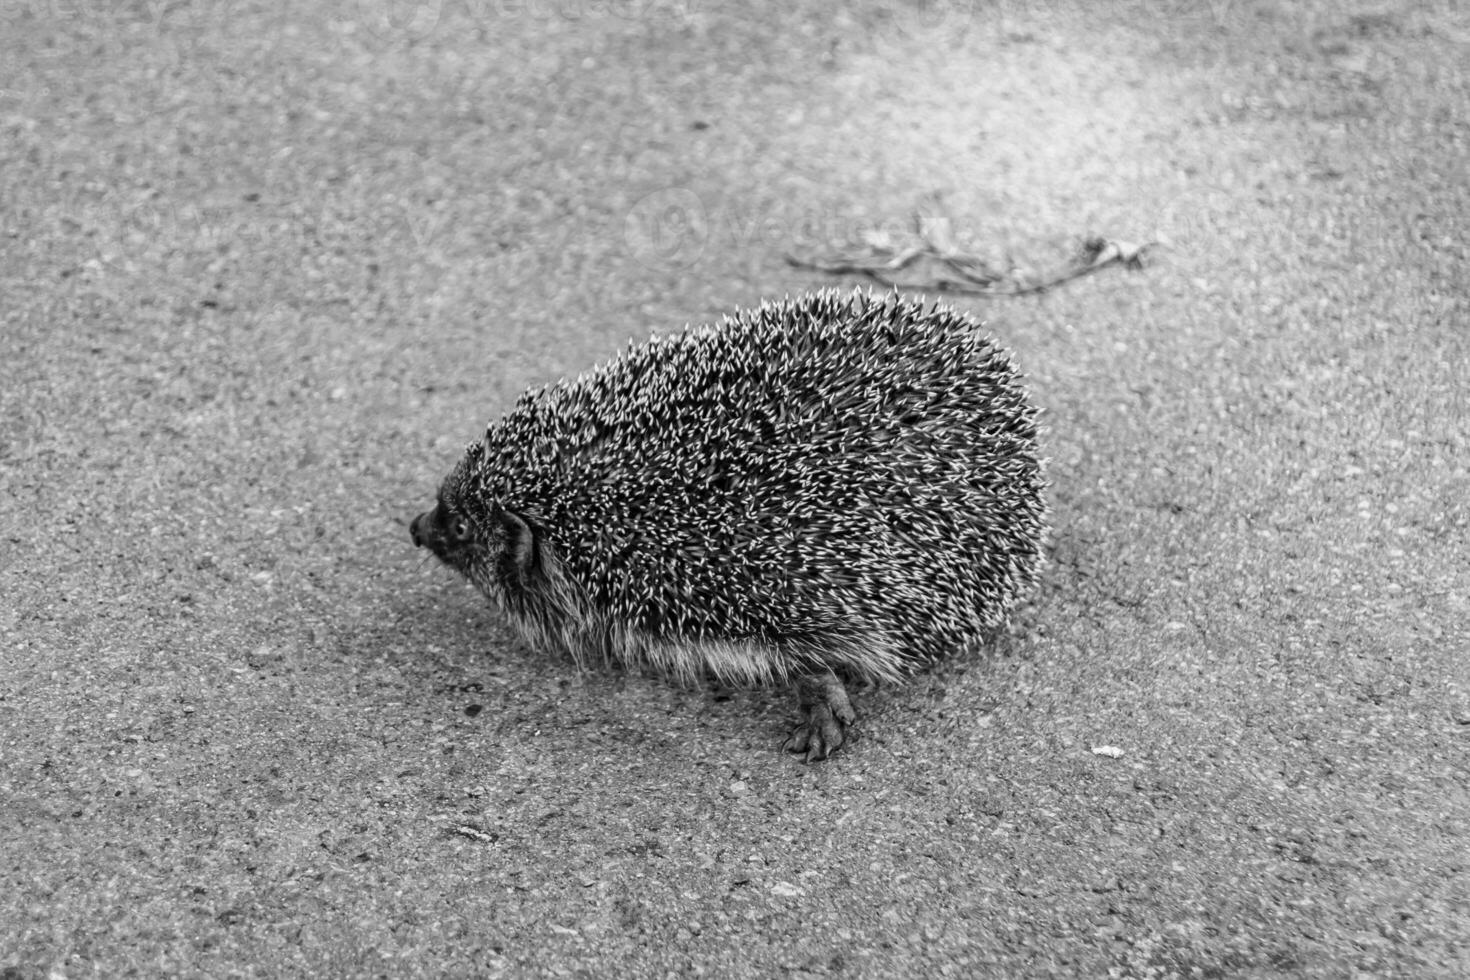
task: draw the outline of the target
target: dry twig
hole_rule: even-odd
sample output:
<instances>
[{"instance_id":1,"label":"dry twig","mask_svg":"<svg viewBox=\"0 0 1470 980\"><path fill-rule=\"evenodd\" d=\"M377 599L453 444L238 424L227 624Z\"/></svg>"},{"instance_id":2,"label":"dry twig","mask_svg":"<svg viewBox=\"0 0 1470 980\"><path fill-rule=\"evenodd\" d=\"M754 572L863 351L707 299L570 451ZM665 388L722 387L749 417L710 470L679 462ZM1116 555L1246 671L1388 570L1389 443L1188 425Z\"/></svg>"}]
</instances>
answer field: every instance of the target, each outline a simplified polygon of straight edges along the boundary
<instances>
[{"instance_id":1,"label":"dry twig","mask_svg":"<svg viewBox=\"0 0 1470 980\"><path fill-rule=\"evenodd\" d=\"M935 197L923 200L914 218L917 240L898 246L875 236L862 256L840 255L832 259L800 258L788 253L785 260L793 266L833 274L862 274L888 287L989 296L1017 296L1043 293L1057 286L1115 265L1131 270L1141 269L1147 252L1156 242L1134 243L1095 236L1084 239L1075 257L1062 268L1039 278L1016 270L1001 272L979 257L961 252L954 241L951 219L939 209ZM935 261L954 274L916 281L903 281L893 275L923 260Z\"/></svg>"}]
</instances>

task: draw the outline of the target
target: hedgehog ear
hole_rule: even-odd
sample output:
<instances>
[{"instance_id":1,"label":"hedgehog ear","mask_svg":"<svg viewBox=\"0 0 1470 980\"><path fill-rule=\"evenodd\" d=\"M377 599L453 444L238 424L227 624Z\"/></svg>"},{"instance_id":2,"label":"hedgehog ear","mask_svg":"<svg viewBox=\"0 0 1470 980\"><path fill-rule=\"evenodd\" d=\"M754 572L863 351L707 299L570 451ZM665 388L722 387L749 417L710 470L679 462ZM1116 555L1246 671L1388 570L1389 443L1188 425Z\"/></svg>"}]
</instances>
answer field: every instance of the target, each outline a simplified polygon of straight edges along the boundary
<instances>
[{"instance_id":1,"label":"hedgehog ear","mask_svg":"<svg viewBox=\"0 0 1470 980\"><path fill-rule=\"evenodd\" d=\"M501 530L505 543L505 555L515 567L525 572L533 568L536 564L537 548L536 534L529 523L517 513L496 504L492 509L491 518Z\"/></svg>"}]
</instances>

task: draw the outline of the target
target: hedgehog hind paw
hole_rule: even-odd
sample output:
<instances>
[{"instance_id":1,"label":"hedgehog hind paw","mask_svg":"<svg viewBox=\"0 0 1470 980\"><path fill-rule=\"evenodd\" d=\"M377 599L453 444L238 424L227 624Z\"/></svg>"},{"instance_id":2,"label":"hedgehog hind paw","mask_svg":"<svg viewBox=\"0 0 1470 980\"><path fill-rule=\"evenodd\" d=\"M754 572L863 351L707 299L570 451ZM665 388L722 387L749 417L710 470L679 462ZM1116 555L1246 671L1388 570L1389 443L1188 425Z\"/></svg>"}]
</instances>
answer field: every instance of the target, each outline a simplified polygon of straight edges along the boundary
<instances>
[{"instance_id":1,"label":"hedgehog hind paw","mask_svg":"<svg viewBox=\"0 0 1470 980\"><path fill-rule=\"evenodd\" d=\"M805 754L805 763L823 760L845 742L847 728L857 719L845 687L836 674L829 670L820 674L804 675L797 680L797 687L802 719L785 741L784 748L789 752Z\"/></svg>"}]
</instances>

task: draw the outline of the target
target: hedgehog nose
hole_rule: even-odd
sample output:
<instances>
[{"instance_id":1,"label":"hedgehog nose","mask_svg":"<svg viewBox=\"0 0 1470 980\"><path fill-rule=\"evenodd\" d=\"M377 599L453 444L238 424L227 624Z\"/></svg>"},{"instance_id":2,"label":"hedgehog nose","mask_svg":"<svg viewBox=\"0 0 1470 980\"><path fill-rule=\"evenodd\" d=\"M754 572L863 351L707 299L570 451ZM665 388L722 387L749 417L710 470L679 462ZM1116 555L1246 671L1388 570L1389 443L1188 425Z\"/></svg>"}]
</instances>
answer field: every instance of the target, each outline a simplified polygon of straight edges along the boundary
<instances>
[{"instance_id":1,"label":"hedgehog nose","mask_svg":"<svg viewBox=\"0 0 1470 980\"><path fill-rule=\"evenodd\" d=\"M428 516L428 513L422 513L411 520L409 531L415 547L423 547L423 536L420 529Z\"/></svg>"}]
</instances>

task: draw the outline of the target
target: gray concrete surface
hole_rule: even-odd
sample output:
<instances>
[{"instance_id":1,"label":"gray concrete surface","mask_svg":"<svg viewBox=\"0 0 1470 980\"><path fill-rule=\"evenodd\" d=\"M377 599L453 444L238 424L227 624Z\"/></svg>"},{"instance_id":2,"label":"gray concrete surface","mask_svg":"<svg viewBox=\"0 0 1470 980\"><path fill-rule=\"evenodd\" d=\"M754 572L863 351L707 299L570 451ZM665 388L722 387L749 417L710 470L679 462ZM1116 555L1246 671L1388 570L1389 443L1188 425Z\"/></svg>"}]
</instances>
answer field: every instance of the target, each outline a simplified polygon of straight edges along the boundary
<instances>
[{"instance_id":1,"label":"gray concrete surface","mask_svg":"<svg viewBox=\"0 0 1470 980\"><path fill-rule=\"evenodd\" d=\"M148 3L0 0L0 977L102 976L1460 976L1470 974L1467 625L1470 15L1451 0L996 3L720 6L689 0L362 0ZM638 336L823 282L780 259L904 225L918 199L939 192L971 250L1045 267L1085 232L1168 242L1145 273L1099 275L1039 299L969 304L1018 355L1047 411L1057 533L1045 587L1006 637L904 687L866 694L857 740L827 765L808 767L776 751L794 708L785 692L686 690L613 670L583 674L517 646L472 592L410 548L405 526L463 446L525 386L579 370Z\"/></svg>"}]
</instances>

